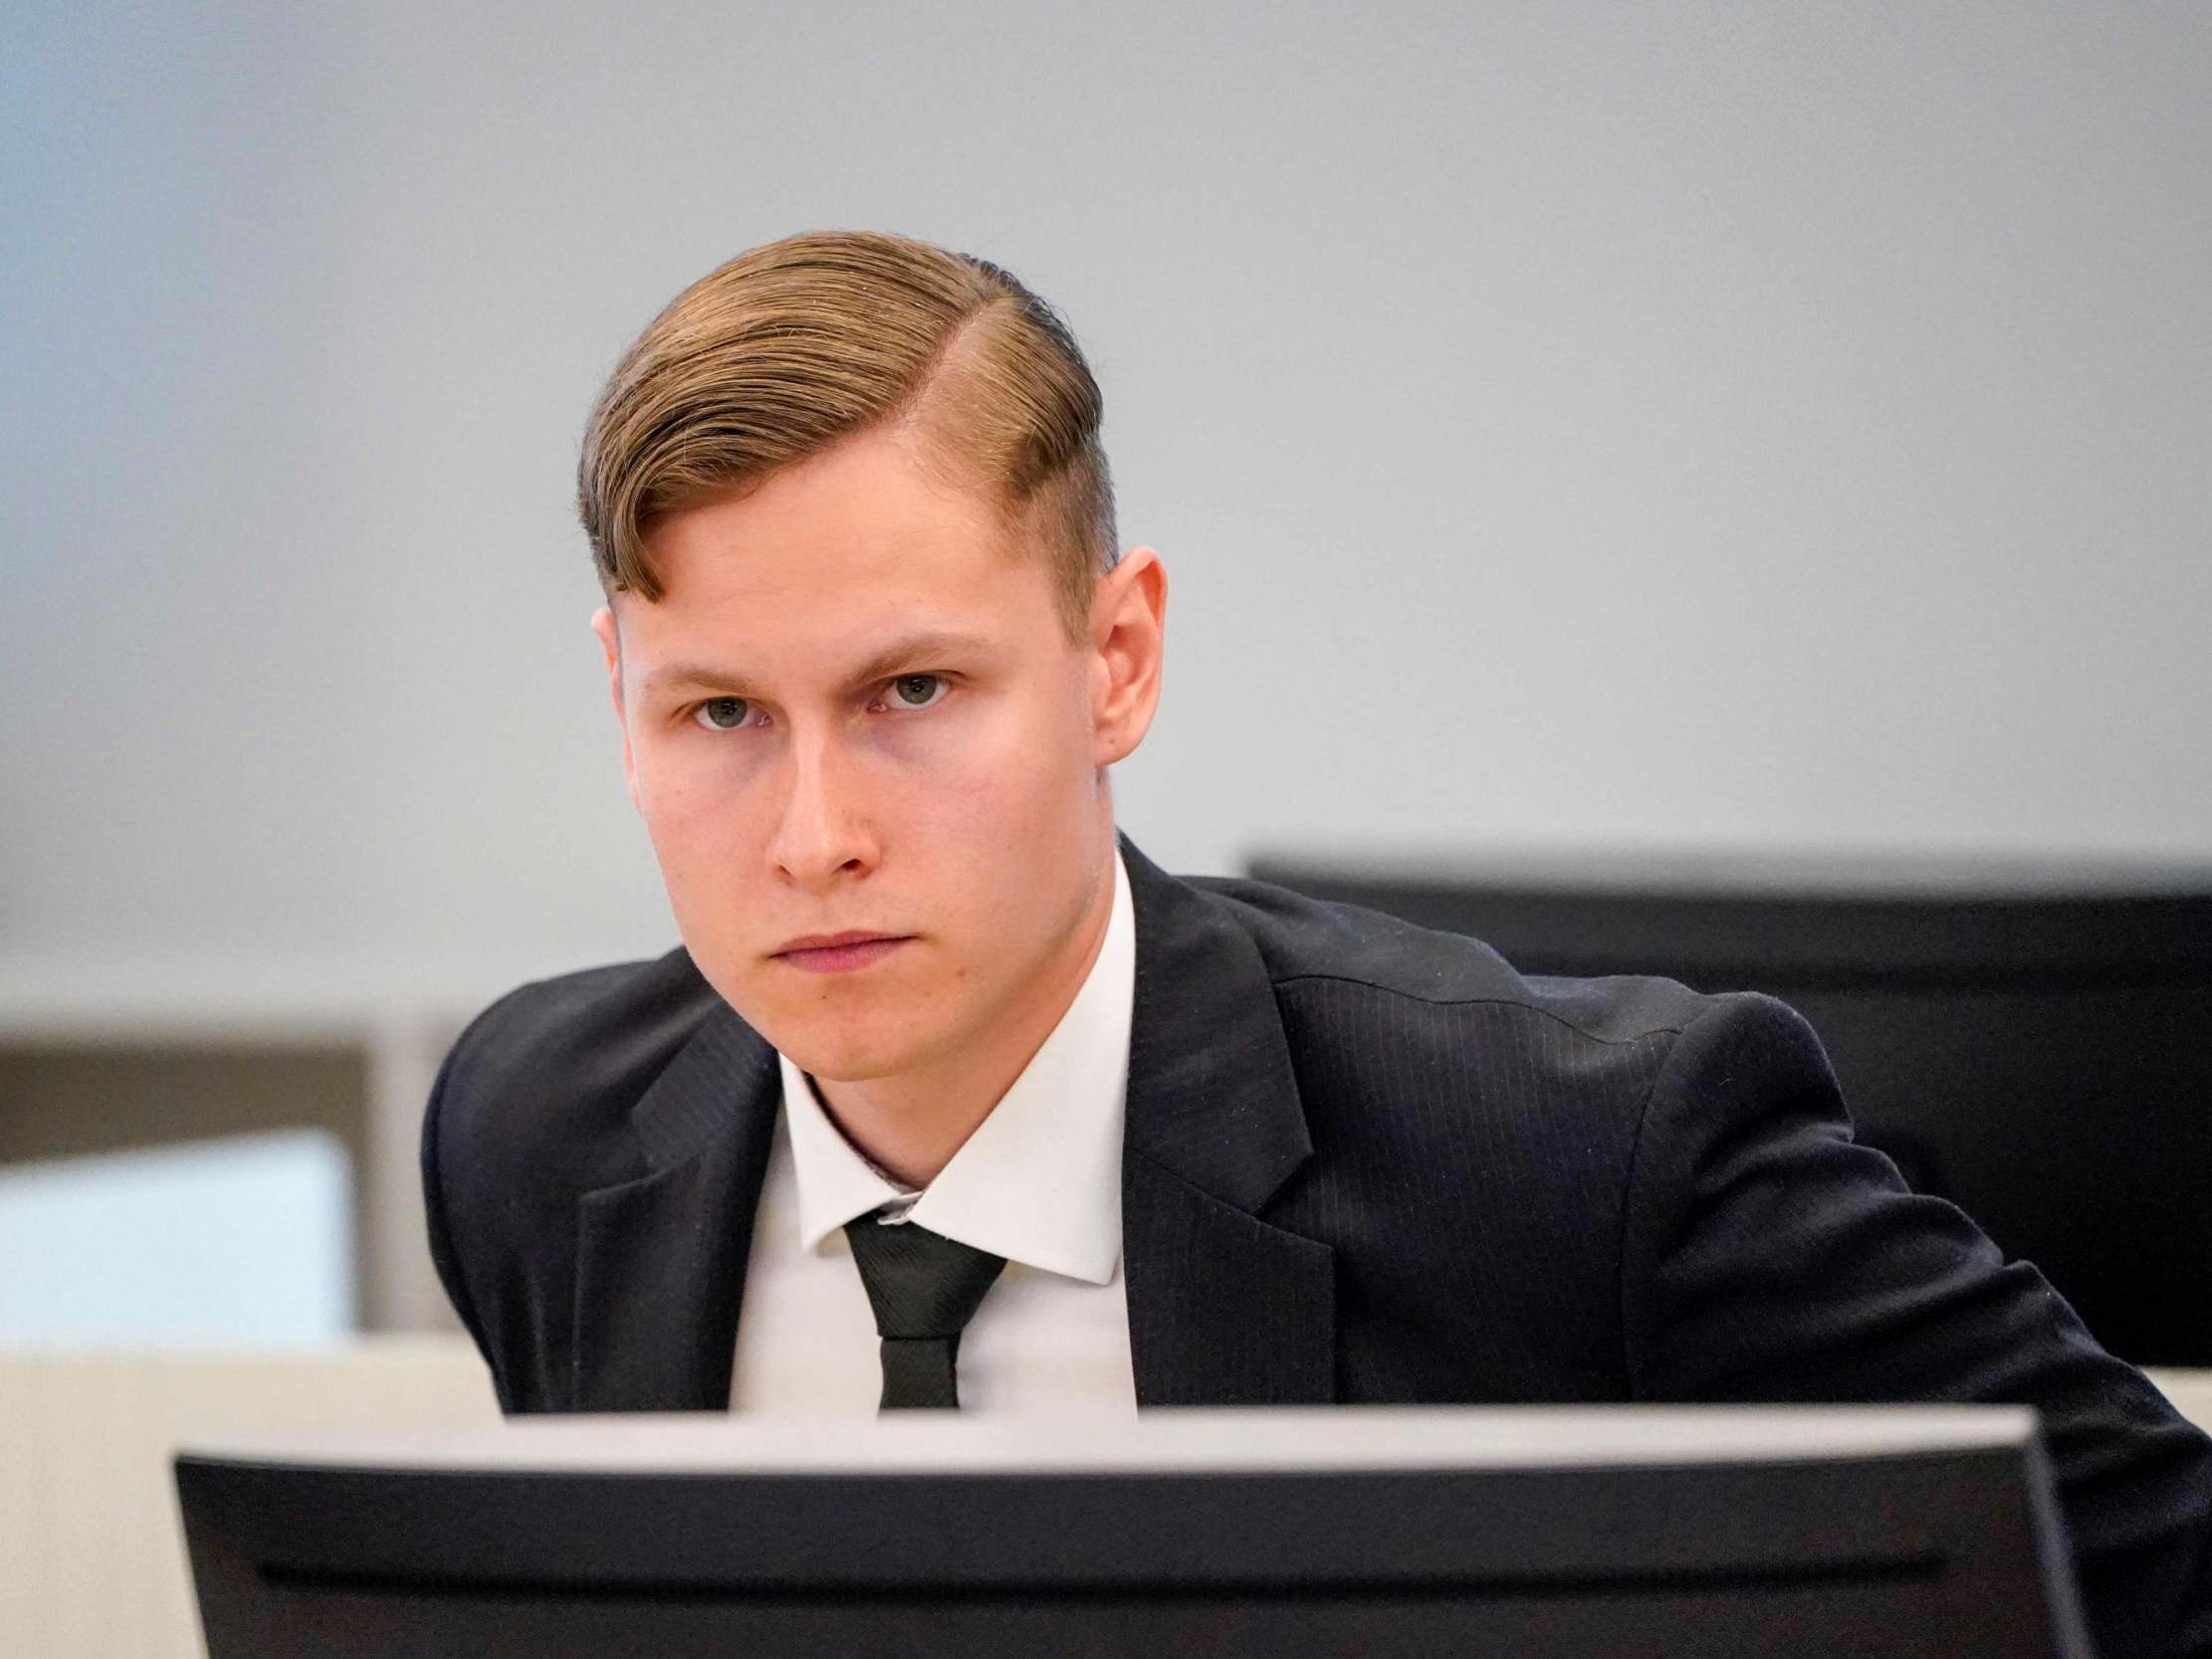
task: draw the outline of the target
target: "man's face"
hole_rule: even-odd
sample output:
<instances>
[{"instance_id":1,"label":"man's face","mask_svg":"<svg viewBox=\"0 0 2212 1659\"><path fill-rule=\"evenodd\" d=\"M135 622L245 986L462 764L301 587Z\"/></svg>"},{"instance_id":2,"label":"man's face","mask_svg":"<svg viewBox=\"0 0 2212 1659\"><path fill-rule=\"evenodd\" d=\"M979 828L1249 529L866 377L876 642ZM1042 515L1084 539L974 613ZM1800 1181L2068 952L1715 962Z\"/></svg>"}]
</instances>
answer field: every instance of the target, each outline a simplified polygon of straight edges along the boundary
<instances>
[{"instance_id":1,"label":"man's face","mask_svg":"<svg viewBox=\"0 0 2212 1659\"><path fill-rule=\"evenodd\" d=\"M809 1073L841 1081L896 1076L946 1063L1073 990L1110 894L1112 823L1102 769L1141 739L1156 696L1162 581L1155 556L1142 549L1101 581L1088 639L1066 638L1041 556L1012 554L990 502L928 476L894 433L860 435L774 477L749 496L674 515L649 539L666 592L652 603L623 592L596 618L621 719L631 793L649 831L681 934L702 974L755 1028ZM812 949L796 942L850 934L871 941Z\"/></svg>"}]
</instances>

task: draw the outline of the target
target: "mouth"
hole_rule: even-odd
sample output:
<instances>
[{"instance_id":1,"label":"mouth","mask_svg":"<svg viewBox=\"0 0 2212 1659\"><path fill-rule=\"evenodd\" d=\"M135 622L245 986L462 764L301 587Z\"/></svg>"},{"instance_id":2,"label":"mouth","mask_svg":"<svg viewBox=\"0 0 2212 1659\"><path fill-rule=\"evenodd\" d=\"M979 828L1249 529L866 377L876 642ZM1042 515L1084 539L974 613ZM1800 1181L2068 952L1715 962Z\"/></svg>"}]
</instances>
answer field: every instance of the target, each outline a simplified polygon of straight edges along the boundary
<instances>
[{"instance_id":1,"label":"mouth","mask_svg":"<svg viewBox=\"0 0 2212 1659\"><path fill-rule=\"evenodd\" d=\"M859 931L832 934L808 935L790 940L774 952L772 958L809 972L845 972L869 965L909 942L913 935L889 935Z\"/></svg>"}]
</instances>

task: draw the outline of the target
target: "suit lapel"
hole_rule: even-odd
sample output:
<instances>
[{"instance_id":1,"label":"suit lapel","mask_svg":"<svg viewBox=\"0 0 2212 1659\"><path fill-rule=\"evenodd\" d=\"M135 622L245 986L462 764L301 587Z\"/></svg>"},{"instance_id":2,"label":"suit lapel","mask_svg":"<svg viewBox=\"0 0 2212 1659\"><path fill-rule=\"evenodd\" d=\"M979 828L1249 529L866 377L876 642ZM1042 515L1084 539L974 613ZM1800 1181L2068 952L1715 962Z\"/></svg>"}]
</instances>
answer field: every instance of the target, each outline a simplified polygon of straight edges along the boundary
<instances>
[{"instance_id":1,"label":"suit lapel","mask_svg":"<svg viewBox=\"0 0 2212 1659\"><path fill-rule=\"evenodd\" d=\"M779 1099L774 1051L720 1002L633 1110L630 1120L649 1167L636 1179L587 1193L579 1203L571 1410L723 1410L728 1404L737 1325L751 1237Z\"/></svg>"},{"instance_id":2,"label":"suit lapel","mask_svg":"<svg viewBox=\"0 0 2212 1659\"><path fill-rule=\"evenodd\" d=\"M1196 891L1162 872L1123 840L1136 918L1137 958L1123 1162L1123 1249L1137 1396L1140 1405L1330 1403L1335 1397L1334 1258L1329 1246L1269 1225L1258 1214L1312 1152L1270 975L1249 935Z\"/></svg>"}]
</instances>

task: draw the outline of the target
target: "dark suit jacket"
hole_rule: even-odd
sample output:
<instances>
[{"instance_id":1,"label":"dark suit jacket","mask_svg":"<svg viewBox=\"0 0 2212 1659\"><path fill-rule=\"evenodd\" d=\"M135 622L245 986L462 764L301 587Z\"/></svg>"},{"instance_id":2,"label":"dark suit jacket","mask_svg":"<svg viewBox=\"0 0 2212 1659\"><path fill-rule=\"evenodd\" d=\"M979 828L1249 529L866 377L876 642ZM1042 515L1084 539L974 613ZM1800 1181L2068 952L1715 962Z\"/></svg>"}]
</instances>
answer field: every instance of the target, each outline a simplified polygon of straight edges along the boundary
<instances>
[{"instance_id":1,"label":"dark suit jacket","mask_svg":"<svg viewBox=\"0 0 2212 1659\"><path fill-rule=\"evenodd\" d=\"M1989 1401L2039 1405L2089 1604L2106 1654L2212 1651L2212 1449L2136 1370L2105 1353L2033 1266L2007 1262L1960 1210L1908 1191L1881 1153L1856 1143L1818 1038L1789 1007L1756 994L1700 995L1667 980L1524 978L1482 944L1253 883L1170 878L1124 841L1136 916L1137 956L1123 1174L1124 1266L1139 1402ZM447 1291L486 1356L506 1411L725 1409L750 1237L779 1093L774 1055L678 952L524 986L479 1016L448 1057L428 1107L422 1154L432 1247Z\"/></svg>"}]
</instances>

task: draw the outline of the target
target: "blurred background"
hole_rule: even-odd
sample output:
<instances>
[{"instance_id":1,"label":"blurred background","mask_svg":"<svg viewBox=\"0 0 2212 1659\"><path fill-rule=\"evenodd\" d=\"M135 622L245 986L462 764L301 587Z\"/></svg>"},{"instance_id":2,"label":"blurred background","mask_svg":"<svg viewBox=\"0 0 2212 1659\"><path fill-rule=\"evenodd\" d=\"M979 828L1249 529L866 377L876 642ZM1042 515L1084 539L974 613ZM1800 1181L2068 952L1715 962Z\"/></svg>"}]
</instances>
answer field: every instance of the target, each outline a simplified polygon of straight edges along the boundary
<instances>
[{"instance_id":1,"label":"blurred background","mask_svg":"<svg viewBox=\"0 0 2212 1659\"><path fill-rule=\"evenodd\" d=\"M893 228L1001 262L1066 312L1102 383L1125 540L1160 547L1172 574L1167 695L1158 726L1115 784L1124 828L1171 870L1422 873L1433 885L1991 896L2212 892L2212 12L2197 4L1124 5L117 5L15 0L0 31L1 348L0 1098L0 1343L241 1342L449 1325L420 1246L412 1133L437 1060L465 1017L513 982L674 943L654 863L625 798L588 616L597 595L571 506L576 439L600 379L667 298L737 250L808 226ZM2203 1033L2201 998L2160 1019L2160 1040ZM2202 1093L2156 1104L2198 1134Z\"/></svg>"}]
</instances>

